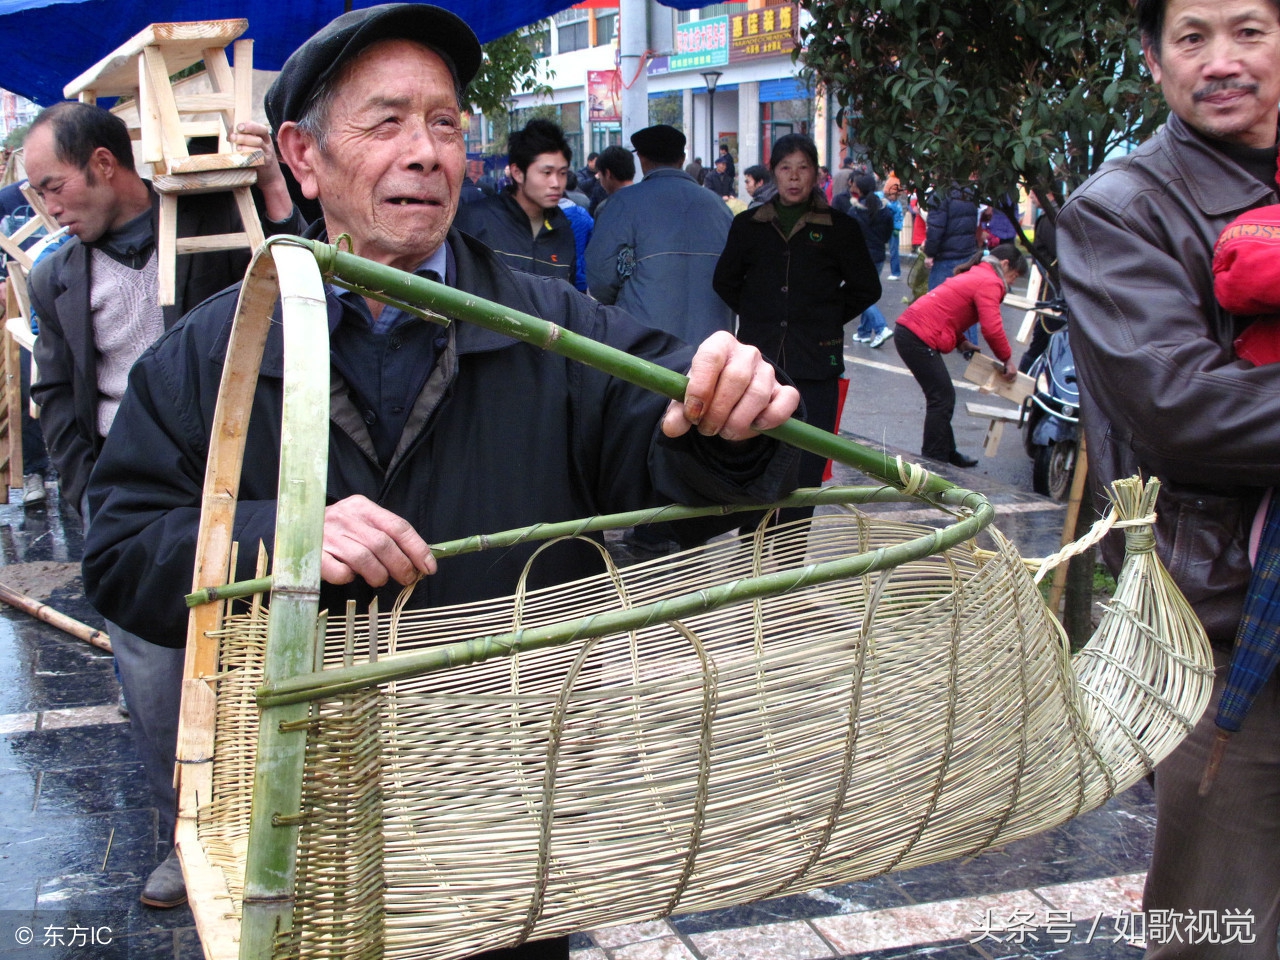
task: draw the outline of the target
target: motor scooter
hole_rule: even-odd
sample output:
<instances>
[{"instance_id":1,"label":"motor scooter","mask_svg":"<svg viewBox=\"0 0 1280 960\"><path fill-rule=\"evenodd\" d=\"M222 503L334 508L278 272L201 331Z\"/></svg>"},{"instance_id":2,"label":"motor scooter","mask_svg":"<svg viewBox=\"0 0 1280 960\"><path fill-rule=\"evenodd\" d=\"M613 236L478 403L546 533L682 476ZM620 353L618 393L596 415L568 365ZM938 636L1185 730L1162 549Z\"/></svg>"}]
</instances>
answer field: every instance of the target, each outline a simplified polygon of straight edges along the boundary
<instances>
[{"instance_id":1,"label":"motor scooter","mask_svg":"<svg viewBox=\"0 0 1280 960\"><path fill-rule=\"evenodd\" d=\"M1068 325L1064 325L1050 336L1047 347L1033 362L1027 372L1035 382L1034 392L1024 401L1021 422L1025 449L1033 461L1033 487L1035 491L1061 501L1067 499L1077 456L1079 429L1079 392L1074 361L1068 337ZM1037 309L1065 318L1065 303L1059 300L1037 305Z\"/></svg>"}]
</instances>

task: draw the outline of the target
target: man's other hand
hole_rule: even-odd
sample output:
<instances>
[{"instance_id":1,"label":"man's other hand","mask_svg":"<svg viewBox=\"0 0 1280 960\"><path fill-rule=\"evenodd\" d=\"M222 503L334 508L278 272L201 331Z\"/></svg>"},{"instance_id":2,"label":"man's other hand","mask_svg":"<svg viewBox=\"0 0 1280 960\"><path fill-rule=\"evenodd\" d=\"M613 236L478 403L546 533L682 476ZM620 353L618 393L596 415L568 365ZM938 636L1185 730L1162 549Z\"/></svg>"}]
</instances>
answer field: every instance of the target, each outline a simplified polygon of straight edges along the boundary
<instances>
[{"instance_id":1,"label":"man's other hand","mask_svg":"<svg viewBox=\"0 0 1280 960\"><path fill-rule=\"evenodd\" d=\"M663 419L662 428L668 437L682 436L694 425L705 436L717 435L729 441L745 441L786 421L799 406L799 393L795 388L778 383L773 366L765 361L756 347L743 344L727 332L719 331L703 342L692 360L684 403L671 402Z\"/></svg>"},{"instance_id":2,"label":"man's other hand","mask_svg":"<svg viewBox=\"0 0 1280 960\"><path fill-rule=\"evenodd\" d=\"M349 583L358 577L375 587L381 587L390 580L406 585L415 582L420 575L436 573L437 565L428 545L406 520L359 495L354 495L325 508L321 574L324 581L337 584Z\"/></svg>"}]
</instances>

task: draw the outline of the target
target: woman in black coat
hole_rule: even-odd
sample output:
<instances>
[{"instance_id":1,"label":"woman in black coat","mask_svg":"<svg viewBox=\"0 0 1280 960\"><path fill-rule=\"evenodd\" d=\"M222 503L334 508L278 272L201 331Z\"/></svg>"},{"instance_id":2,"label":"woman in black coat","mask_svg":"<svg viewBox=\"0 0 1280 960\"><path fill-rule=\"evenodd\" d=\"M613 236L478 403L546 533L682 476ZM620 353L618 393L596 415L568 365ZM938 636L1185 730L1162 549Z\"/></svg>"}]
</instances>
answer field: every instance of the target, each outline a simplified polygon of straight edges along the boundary
<instances>
[{"instance_id":1,"label":"woman in black coat","mask_svg":"<svg viewBox=\"0 0 1280 960\"><path fill-rule=\"evenodd\" d=\"M768 202L735 217L713 278L714 290L739 315L738 339L754 345L791 377L802 394L809 423L837 432L838 381L844 370L844 326L881 297L880 282L858 225L850 218L832 210L816 186L819 166L815 144L807 135L790 134L775 142L770 163L778 194ZM800 464L800 486L819 486L825 465L823 458L805 453Z\"/></svg>"}]
</instances>

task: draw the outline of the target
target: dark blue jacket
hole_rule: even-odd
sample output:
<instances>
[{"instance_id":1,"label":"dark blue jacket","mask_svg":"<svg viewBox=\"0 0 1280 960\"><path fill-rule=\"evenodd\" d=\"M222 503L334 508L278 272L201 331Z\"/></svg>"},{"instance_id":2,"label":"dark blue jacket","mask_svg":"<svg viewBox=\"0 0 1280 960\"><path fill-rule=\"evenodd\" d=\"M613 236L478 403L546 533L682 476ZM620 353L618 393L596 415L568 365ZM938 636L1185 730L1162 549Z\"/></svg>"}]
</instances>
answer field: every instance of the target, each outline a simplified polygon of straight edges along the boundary
<instances>
[{"instance_id":1,"label":"dark blue jacket","mask_svg":"<svg viewBox=\"0 0 1280 960\"><path fill-rule=\"evenodd\" d=\"M969 259L978 253L976 236L978 217L978 206L969 190L957 186L944 195L935 194L929 204L926 239L924 247L925 255L936 260Z\"/></svg>"}]
</instances>

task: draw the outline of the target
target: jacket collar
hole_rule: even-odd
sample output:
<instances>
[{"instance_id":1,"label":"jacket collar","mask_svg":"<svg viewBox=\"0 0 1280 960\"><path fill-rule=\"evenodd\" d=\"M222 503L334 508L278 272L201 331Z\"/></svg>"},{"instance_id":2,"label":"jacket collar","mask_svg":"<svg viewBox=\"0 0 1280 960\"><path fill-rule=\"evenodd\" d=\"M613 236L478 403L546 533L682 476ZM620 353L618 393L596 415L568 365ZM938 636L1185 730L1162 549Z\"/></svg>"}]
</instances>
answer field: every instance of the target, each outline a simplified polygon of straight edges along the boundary
<instances>
[{"instance_id":1,"label":"jacket collar","mask_svg":"<svg viewBox=\"0 0 1280 960\"><path fill-rule=\"evenodd\" d=\"M522 230L528 231L529 218L523 207L522 208L511 190L504 190L498 195L498 199L509 216L519 224ZM571 229L566 216L558 206L549 210L543 210L543 224L539 231L539 237L549 231L554 231L558 229Z\"/></svg>"},{"instance_id":2,"label":"jacket collar","mask_svg":"<svg viewBox=\"0 0 1280 960\"><path fill-rule=\"evenodd\" d=\"M646 180L668 178L679 178L687 180L697 185L697 181L682 169L664 166L655 168L648 173L644 175L642 182Z\"/></svg>"},{"instance_id":3,"label":"jacket collar","mask_svg":"<svg viewBox=\"0 0 1280 960\"><path fill-rule=\"evenodd\" d=\"M815 188L811 196L811 206L800 218L792 232L793 236L802 226L810 224L831 226L833 222L832 217L833 211L821 191ZM752 214L752 219L758 222L765 223L773 222L776 226L778 218L776 207L778 198L776 194L767 201L756 208ZM780 224L778 228L781 233Z\"/></svg>"},{"instance_id":4,"label":"jacket collar","mask_svg":"<svg viewBox=\"0 0 1280 960\"><path fill-rule=\"evenodd\" d=\"M456 269L456 287L527 313L535 313L534 305L517 284L511 271L486 246L451 227L445 242L449 244ZM470 323L458 321L450 324L450 338L458 355L481 353L504 348L519 342L514 338ZM278 377L283 375L282 337L269 335L260 369L263 375ZM225 359L231 328L229 317L211 352L211 357L220 363ZM339 299L330 292L325 296L330 330L340 321L342 307ZM306 238L328 242L323 219L319 219L304 232ZM274 334L280 330L278 322L271 327ZM276 318L280 319L280 307L277 303Z\"/></svg>"},{"instance_id":5,"label":"jacket collar","mask_svg":"<svg viewBox=\"0 0 1280 960\"><path fill-rule=\"evenodd\" d=\"M1160 145L1163 153L1180 174L1181 184L1201 211L1211 217L1223 216L1274 197L1275 193L1238 165L1227 158L1209 142L1193 132L1176 114L1171 114L1164 129L1168 139Z\"/></svg>"}]
</instances>

